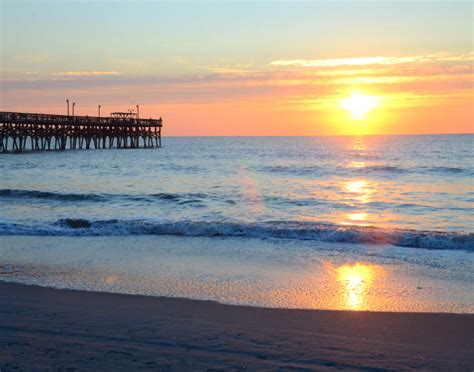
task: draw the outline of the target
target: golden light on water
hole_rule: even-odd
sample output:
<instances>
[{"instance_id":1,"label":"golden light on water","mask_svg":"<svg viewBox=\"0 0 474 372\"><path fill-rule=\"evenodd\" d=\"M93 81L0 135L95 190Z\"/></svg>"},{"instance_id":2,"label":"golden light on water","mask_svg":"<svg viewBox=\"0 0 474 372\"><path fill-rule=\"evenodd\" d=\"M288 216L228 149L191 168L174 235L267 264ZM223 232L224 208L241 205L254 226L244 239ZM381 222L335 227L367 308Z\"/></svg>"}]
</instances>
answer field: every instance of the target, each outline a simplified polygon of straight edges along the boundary
<instances>
[{"instance_id":1,"label":"golden light on water","mask_svg":"<svg viewBox=\"0 0 474 372\"><path fill-rule=\"evenodd\" d=\"M374 181L370 181L363 179L355 179L341 182L340 189L344 194L344 196L350 206L359 208L359 210L353 212L340 214L340 219L339 223L346 225L351 225L366 226L370 225L369 220L370 215L365 210L364 204L369 203L377 189L377 185ZM364 151L368 149L362 137L356 137L350 147L351 150L359 152ZM352 161L345 165L348 168L363 168L369 165L364 161Z\"/></svg>"},{"instance_id":2,"label":"golden light on water","mask_svg":"<svg viewBox=\"0 0 474 372\"><path fill-rule=\"evenodd\" d=\"M351 161L345 166L348 168L363 168L367 166L367 162L361 161Z\"/></svg>"},{"instance_id":3,"label":"golden light on water","mask_svg":"<svg viewBox=\"0 0 474 372\"><path fill-rule=\"evenodd\" d=\"M380 269L373 266L357 263L354 265L349 265L338 267L336 270L338 280L343 288L343 292L345 296L344 302L347 308L353 310L359 310L368 308L367 299L368 292L377 276Z\"/></svg>"},{"instance_id":4,"label":"golden light on water","mask_svg":"<svg viewBox=\"0 0 474 372\"><path fill-rule=\"evenodd\" d=\"M358 204L365 204L371 201L372 194L374 193L375 187L374 183L370 183L366 180L360 179L362 180L356 180L348 181L342 184L342 190L349 195L347 195L347 199Z\"/></svg>"},{"instance_id":5,"label":"golden light on water","mask_svg":"<svg viewBox=\"0 0 474 372\"><path fill-rule=\"evenodd\" d=\"M368 149L367 146L364 141L363 138L359 137L356 137L350 147L353 150L358 152L360 151L364 151Z\"/></svg>"},{"instance_id":6,"label":"golden light on water","mask_svg":"<svg viewBox=\"0 0 474 372\"><path fill-rule=\"evenodd\" d=\"M363 191L367 188L368 182L365 180L354 180L356 181L351 181L347 182L344 186L344 190L351 193L360 194L364 194L367 192Z\"/></svg>"},{"instance_id":7,"label":"golden light on water","mask_svg":"<svg viewBox=\"0 0 474 372\"><path fill-rule=\"evenodd\" d=\"M347 214L347 218L352 221L356 222L360 222L359 223L367 220L368 216L368 214L364 212L359 212L361 213L351 213Z\"/></svg>"},{"instance_id":8,"label":"golden light on water","mask_svg":"<svg viewBox=\"0 0 474 372\"><path fill-rule=\"evenodd\" d=\"M374 186L366 180L361 179L359 180L353 180L342 183L341 187L342 191L346 194L345 197L350 205L362 209L357 211L342 214L340 223L346 225L354 225L365 226L370 225L369 221L369 214L365 211L363 205L370 202L374 190Z\"/></svg>"}]
</instances>

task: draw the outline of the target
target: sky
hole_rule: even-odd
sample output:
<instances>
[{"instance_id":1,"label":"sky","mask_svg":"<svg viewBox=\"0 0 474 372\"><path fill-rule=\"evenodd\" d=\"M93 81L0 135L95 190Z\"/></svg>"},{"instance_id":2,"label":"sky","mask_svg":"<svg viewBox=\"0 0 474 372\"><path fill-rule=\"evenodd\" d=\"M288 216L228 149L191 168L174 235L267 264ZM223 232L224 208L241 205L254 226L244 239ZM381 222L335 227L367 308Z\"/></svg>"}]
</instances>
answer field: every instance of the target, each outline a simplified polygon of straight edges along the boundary
<instances>
[{"instance_id":1,"label":"sky","mask_svg":"<svg viewBox=\"0 0 474 372\"><path fill-rule=\"evenodd\" d=\"M418 134L429 133L474 133L474 89L473 1L431 1L252 1L86 1L0 0L0 110L66 114L66 98L75 103L75 115L96 115L99 104L103 115L140 106L140 117L164 117L165 134L181 136L260 135Z\"/></svg>"}]
</instances>

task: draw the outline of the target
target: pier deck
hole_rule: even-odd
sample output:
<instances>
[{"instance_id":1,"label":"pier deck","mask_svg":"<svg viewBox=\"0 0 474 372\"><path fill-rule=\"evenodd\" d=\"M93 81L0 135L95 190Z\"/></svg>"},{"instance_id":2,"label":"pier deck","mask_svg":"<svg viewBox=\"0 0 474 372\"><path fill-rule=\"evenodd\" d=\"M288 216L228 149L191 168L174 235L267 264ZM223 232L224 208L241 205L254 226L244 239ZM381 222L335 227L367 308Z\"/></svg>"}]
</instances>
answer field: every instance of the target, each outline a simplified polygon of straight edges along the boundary
<instances>
[{"instance_id":1,"label":"pier deck","mask_svg":"<svg viewBox=\"0 0 474 372\"><path fill-rule=\"evenodd\" d=\"M11 151L19 152L26 151L49 150L83 149L96 148L120 148L161 147L161 137L162 119L143 119L130 116L120 115L105 117L57 115L13 112L0 112L0 151L6 152Z\"/></svg>"}]
</instances>

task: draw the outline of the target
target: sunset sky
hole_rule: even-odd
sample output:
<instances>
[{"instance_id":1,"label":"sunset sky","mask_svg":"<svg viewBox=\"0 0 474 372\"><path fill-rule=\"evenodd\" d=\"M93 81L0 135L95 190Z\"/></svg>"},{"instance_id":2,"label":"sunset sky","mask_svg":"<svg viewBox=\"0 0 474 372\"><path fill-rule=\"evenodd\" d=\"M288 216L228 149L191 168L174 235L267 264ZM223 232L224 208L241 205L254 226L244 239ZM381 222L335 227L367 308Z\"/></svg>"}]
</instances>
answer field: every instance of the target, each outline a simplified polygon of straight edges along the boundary
<instances>
[{"instance_id":1,"label":"sunset sky","mask_svg":"<svg viewBox=\"0 0 474 372\"><path fill-rule=\"evenodd\" d=\"M103 115L113 111L125 111L139 104L141 117L164 117L165 135L306 135L351 134L469 133L474 133L473 2L351 1L325 1L299 2L267 1L255 2L201 1L43 1L1 0L1 20L0 111L66 113L66 98L76 102L76 115L96 115L100 103Z\"/></svg>"}]
</instances>

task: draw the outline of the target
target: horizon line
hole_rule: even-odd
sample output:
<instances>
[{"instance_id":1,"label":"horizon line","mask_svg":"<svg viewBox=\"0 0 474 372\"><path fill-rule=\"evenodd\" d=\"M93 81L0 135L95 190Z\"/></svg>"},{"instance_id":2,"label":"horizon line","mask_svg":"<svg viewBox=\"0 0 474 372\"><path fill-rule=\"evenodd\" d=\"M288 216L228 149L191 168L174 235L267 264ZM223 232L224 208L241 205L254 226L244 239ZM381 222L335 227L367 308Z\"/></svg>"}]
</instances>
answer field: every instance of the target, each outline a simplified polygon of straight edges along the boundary
<instances>
[{"instance_id":1,"label":"horizon line","mask_svg":"<svg viewBox=\"0 0 474 372\"><path fill-rule=\"evenodd\" d=\"M432 136L455 135L474 135L474 132L461 132L459 133L406 133L384 134L331 134L309 135L170 135L165 138L208 138L227 137L231 138L240 137L244 138L273 137L292 137L296 138L307 137L364 137L389 136Z\"/></svg>"}]
</instances>

